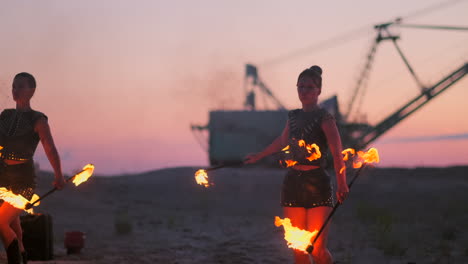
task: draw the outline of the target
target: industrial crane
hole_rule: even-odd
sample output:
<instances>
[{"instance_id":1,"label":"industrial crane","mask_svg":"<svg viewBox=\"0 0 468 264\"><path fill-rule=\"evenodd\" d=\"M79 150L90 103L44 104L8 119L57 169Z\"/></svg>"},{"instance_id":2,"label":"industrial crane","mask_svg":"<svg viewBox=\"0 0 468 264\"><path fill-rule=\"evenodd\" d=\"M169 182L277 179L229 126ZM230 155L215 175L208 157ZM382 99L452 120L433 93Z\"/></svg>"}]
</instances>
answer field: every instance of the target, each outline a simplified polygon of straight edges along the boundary
<instances>
[{"instance_id":1,"label":"industrial crane","mask_svg":"<svg viewBox=\"0 0 468 264\"><path fill-rule=\"evenodd\" d=\"M400 47L397 42L401 38L392 34L389 29L390 26L396 26L410 28L432 29L439 30L468 30L468 27L443 26L433 25L422 25L406 24L402 23L402 19L399 18L392 22L376 25L377 35L373 44L367 56L367 61L362 70L352 97L348 105L347 111L344 116L344 120L339 124L345 146L360 149L364 148L383 134L443 92L462 78L468 73L468 63L462 65L430 87L426 87L419 78ZM389 39L394 45L407 68L420 89L420 94L410 100L405 104L380 122L374 126L352 122L350 118L357 97L362 94L362 88L368 78L378 46L381 42Z\"/></svg>"},{"instance_id":2,"label":"industrial crane","mask_svg":"<svg viewBox=\"0 0 468 264\"><path fill-rule=\"evenodd\" d=\"M341 114L338 108L338 101L336 95L320 103L326 109L335 116L342 138L343 146L358 149L363 149L396 125L435 98L465 76L468 72L468 63L463 64L431 86L425 86L418 76L401 49L398 44L400 37L392 34L388 28L392 26L442 30L468 30L468 27L441 26L429 25L415 25L402 23L402 18L394 21L373 26L378 33L367 55L366 62L358 80L352 97L349 102L345 113ZM270 143L282 130L287 118L286 109L282 103L275 97L273 93L261 79L255 66L247 63L244 81L245 98L244 110L234 111L211 111L209 124L203 126L191 125L194 132L209 130L208 151L211 165L227 162L234 162L242 160L245 154L261 150ZM369 77L378 45L384 41L391 41L397 50L409 72L420 89L420 93L399 108L393 113L375 125L357 122L351 118L358 97L363 95L365 91L364 87ZM275 109L258 111L256 104L256 95L258 91L274 104Z\"/></svg>"}]
</instances>

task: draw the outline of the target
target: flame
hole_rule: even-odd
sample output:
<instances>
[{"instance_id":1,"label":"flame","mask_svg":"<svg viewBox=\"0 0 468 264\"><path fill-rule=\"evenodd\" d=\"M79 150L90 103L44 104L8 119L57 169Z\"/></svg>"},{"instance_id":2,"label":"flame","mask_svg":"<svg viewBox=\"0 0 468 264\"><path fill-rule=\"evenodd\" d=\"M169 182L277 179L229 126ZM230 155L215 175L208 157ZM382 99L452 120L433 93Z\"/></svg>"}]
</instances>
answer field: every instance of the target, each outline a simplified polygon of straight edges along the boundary
<instances>
[{"instance_id":1,"label":"flame","mask_svg":"<svg viewBox=\"0 0 468 264\"><path fill-rule=\"evenodd\" d=\"M298 140L298 143L299 147L304 147L310 155L306 158L307 160L312 161L320 158L321 157L321 153L319 148L318 145L314 144L307 144L304 140L300 139L302 140ZM286 167L291 167L298 163L297 161L291 160L285 160L284 162L286 163ZM286 147L281 150L285 152L286 154L290 153L289 148L290 150L290 145L287 145Z\"/></svg>"},{"instance_id":2,"label":"flame","mask_svg":"<svg viewBox=\"0 0 468 264\"><path fill-rule=\"evenodd\" d=\"M289 153L291 152L289 152L290 146L291 145L287 145L286 147L281 150L282 151L288 154Z\"/></svg>"},{"instance_id":3,"label":"flame","mask_svg":"<svg viewBox=\"0 0 468 264\"><path fill-rule=\"evenodd\" d=\"M298 141L298 145L301 147L307 146L306 145L306 144L305 140L302 140L302 139Z\"/></svg>"},{"instance_id":4,"label":"flame","mask_svg":"<svg viewBox=\"0 0 468 264\"><path fill-rule=\"evenodd\" d=\"M202 185L205 187L209 187L210 185L209 181L208 180L208 176L205 170L201 169L195 173L195 177L197 184Z\"/></svg>"},{"instance_id":5,"label":"flame","mask_svg":"<svg viewBox=\"0 0 468 264\"><path fill-rule=\"evenodd\" d=\"M347 166L343 166L340 170L340 174L341 174L345 171L346 167Z\"/></svg>"},{"instance_id":6,"label":"flame","mask_svg":"<svg viewBox=\"0 0 468 264\"><path fill-rule=\"evenodd\" d=\"M289 160L285 160L286 166L287 167L291 167L298 163L297 161Z\"/></svg>"},{"instance_id":7,"label":"flame","mask_svg":"<svg viewBox=\"0 0 468 264\"><path fill-rule=\"evenodd\" d=\"M277 216L275 218L275 225L278 227L283 225L285 232L285 239L289 248L297 249L306 253L308 252L306 250L309 245L313 237L317 234L318 230L311 232L292 226L291 222L289 218L282 219Z\"/></svg>"},{"instance_id":8,"label":"flame","mask_svg":"<svg viewBox=\"0 0 468 264\"><path fill-rule=\"evenodd\" d=\"M353 166L354 168L358 168L362 167L363 163L378 163L380 160L379 155L377 149L373 148L370 148L367 152L359 151L357 153L358 157L356 161L353 162Z\"/></svg>"},{"instance_id":9,"label":"flame","mask_svg":"<svg viewBox=\"0 0 468 264\"><path fill-rule=\"evenodd\" d=\"M312 161L320 158L321 157L321 153L318 146L315 144L311 144L313 145L307 145L306 147L308 151L311 155L310 156L305 159L308 159L310 161ZM311 151L314 150L314 152Z\"/></svg>"},{"instance_id":10,"label":"flame","mask_svg":"<svg viewBox=\"0 0 468 264\"><path fill-rule=\"evenodd\" d=\"M343 160L346 161L350 160L349 159L349 156L352 155L354 156L356 152L355 151L354 149L350 148L343 150L342 153L344 156Z\"/></svg>"},{"instance_id":11,"label":"flame","mask_svg":"<svg viewBox=\"0 0 468 264\"><path fill-rule=\"evenodd\" d=\"M30 201L21 195L14 194L14 193L3 187L0 187L0 199L3 200L11 205L16 208L19 209L23 210L30 214L33 214L33 209L25 209L26 207L30 202ZM38 195L34 194L31 200L35 200L40 199ZM34 206L36 206L40 203L38 203Z\"/></svg>"},{"instance_id":12,"label":"flame","mask_svg":"<svg viewBox=\"0 0 468 264\"><path fill-rule=\"evenodd\" d=\"M305 158L309 160L310 161L312 161L320 158L321 157L321 153L319 148L318 145L314 144L306 144L306 142L302 139L298 141L298 145L301 147L305 147L308 153L311 154L310 156Z\"/></svg>"},{"instance_id":13,"label":"flame","mask_svg":"<svg viewBox=\"0 0 468 264\"><path fill-rule=\"evenodd\" d=\"M343 150L342 153L344 155L343 159L344 161L348 161L352 155L355 159L353 161L353 168L358 168L362 167L363 163L378 163L380 160L379 155L377 149L373 148L370 148L367 152L359 151L356 152L354 149L350 148ZM344 167L343 167L340 172L344 171Z\"/></svg>"},{"instance_id":14,"label":"flame","mask_svg":"<svg viewBox=\"0 0 468 264\"><path fill-rule=\"evenodd\" d=\"M33 195L30 201L36 201L40 199L40 198L37 194L33 194ZM39 200L38 202L33 205L36 206L40 205L41 202Z\"/></svg>"},{"instance_id":15,"label":"flame","mask_svg":"<svg viewBox=\"0 0 468 264\"><path fill-rule=\"evenodd\" d=\"M84 166L81 172L80 172L74 176L72 182L77 186L84 182L88 180L89 177L91 177L94 171L94 165L90 164L88 164Z\"/></svg>"}]
</instances>

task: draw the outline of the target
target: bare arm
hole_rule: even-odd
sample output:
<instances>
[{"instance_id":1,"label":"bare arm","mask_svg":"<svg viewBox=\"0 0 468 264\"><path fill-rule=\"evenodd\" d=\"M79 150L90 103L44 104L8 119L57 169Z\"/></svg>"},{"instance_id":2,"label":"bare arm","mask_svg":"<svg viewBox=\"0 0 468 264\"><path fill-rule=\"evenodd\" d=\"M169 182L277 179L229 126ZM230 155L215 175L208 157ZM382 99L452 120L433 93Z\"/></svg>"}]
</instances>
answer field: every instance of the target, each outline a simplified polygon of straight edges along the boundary
<instances>
[{"instance_id":1,"label":"bare arm","mask_svg":"<svg viewBox=\"0 0 468 264\"><path fill-rule=\"evenodd\" d=\"M63 187L64 181L61 168L61 164L58 152L55 146L48 123L46 118L40 118L35 125L35 130L38 134L40 138L42 144L47 157L50 163L53 168L55 177L54 186L60 189Z\"/></svg>"},{"instance_id":2,"label":"bare arm","mask_svg":"<svg viewBox=\"0 0 468 264\"><path fill-rule=\"evenodd\" d=\"M340 136L337 128L334 119L327 119L323 121L321 126L326 136L330 150L332 154L334 163L334 167L336 175L337 185L337 196L340 203L342 203L346 197L346 196L349 191L346 180L346 173L345 166L342 155L342 145Z\"/></svg>"},{"instance_id":3,"label":"bare arm","mask_svg":"<svg viewBox=\"0 0 468 264\"><path fill-rule=\"evenodd\" d=\"M270 145L260 152L255 154L249 155L246 158L246 159L245 163L249 164L250 163L254 163L270 155L280 151L287 143L289 135L289 120L288 120L284 129L283 130L282 134L275 139Z\"/></svg>"}]
</instances>

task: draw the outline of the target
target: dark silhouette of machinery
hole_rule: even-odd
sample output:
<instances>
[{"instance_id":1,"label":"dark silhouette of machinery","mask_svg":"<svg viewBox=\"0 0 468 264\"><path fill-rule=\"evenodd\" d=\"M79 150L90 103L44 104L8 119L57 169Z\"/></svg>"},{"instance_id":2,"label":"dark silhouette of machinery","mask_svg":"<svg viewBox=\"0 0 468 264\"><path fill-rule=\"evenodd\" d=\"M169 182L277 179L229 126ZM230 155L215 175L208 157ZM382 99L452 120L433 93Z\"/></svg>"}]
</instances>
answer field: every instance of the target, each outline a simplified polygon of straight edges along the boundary
<instances>
[{"instance_id":1,"label":"dark silhouette of machinery","mask_svg":"<svg viewBox=\"0 0 468 264\"><path fill-rule=\"evenodd\" d=\"M344 148L363 149L403 120L435 98L465 76L468 72L468 63L461 65L449 74L430 86L424 86L397 43L400 37L390 33L389 26L444 30L468 30L468 27L460 27L404 24L400 18L392 22L376 25L377 35L367 55L367 60L358 80L352 97L348 103L346 111L342 114L339 109L337 96L332 96L319 104L335 116L342 138ZM259 151L272 142L281 132L287 119L287 111L283 104L275 97L272 91L259 76L257 68L253 65L247 63L244 80L245 94L244 110L235 111L210 111L209 124L204 126L192 125L192 129L196 135L201 131L209 131L208 150L210 163L214 165L227 162L234 162L241 161L246 154ZM379 44L385 41L391 41L394 45L408 70L420 89L420 93L375 125L364 122L355 122L350 119L351 114L356 108L356 102L359 102L358 97L363 95L364 88L372 67ZM256 100L257 95L263 95L265 102L269 101L274 105L274 110L265 110L257 111ZM265 163L275 162L273 157Z\"/></svg>"}]
</instances>

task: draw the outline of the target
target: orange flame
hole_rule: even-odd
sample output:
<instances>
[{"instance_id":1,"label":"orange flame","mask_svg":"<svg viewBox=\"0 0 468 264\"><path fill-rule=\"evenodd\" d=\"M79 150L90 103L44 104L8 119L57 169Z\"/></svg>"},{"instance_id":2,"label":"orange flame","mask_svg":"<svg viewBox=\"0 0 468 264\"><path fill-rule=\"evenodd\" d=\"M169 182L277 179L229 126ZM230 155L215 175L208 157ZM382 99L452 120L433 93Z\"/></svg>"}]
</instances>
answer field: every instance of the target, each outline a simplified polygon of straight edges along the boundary
<instances>
[{"instance_id":1,"label":"orange flame","mask_svg":"<svg viewBox=\"0 0 468 264\"><path fill-rule=\"evenodd\" d=\"M305 148L310 155L306 158L307 160L312 161L320 158L321 157L321 153L319 148L318 145L314 144L306 144L305 140L300 140L298 141L298 145ZM285 160L286 166L287 167L291 167L298 163L297 161L291 160ZM290 150L290 145L287 145L286 147L281 150L285 152L286 154L290 153L289 148Z\"/></svg>"},{"instance_id":2,"label":"orange flame","mask_svg":"<svg viewBox=\"0 0 468 264\"><path fill-rule=\"evenodd\" d=\"M346 170L346 166L343 166L340 170L340 174L341 174Z\"/></svg>"},{"instance_id":3,"label":"orange flame","mask_svg":"<svg viewBox=\"0 0 468 264\"><path fill-rule=\"evenodd\" d=\"M297 161L289 160L284 160L284 161L286 165L286 167L291 167L298 163ZM287 154L291 153L290 152L289 149L290 151L290 145L288 145L281 150L282 151ZM281 161L280 162L281 164Z\"/></svg>"},{"instance_id":4,"label":"orange flame","mask_svg":"<svg viewBox=\"0 0 468 264\"><path fill-rule=\"evenodd\" d=\"M298 141L299 146L301 147L305 147L308 153L311 154L309 157L305 157L310 161L312 161L320 158L321 157L321 153L319 148L318 145L314 144L306 144L306 142L302 139Z\"/></svg>"},{"instance_id":5,"label":"orange flame","mask_svg":"<svg viewBox=\"0 0 468 264\"><path fill-rule=\"evenodd\" d=\"M360 151L356 152L354 149L350 148L343 150L342 153L344 155L343 160L348 161L352 155L355 159L353 162L353 168L358 168L362 167L363 163L378 163L380 160L379 155L377 149L373 148L371 148L366 152ZM341 173L344 169L344 166L340 171Z\"/></svg>"},{"instance_id":6,"label":"orange flame","mask_svg":"<svg viewBox=\"0 0 468 264\"><path fill-rule=\"evenodd\" d=\"M3 200L11 205L16 208L19 209L23 210L30 214L33 214L33 209L25 209L26 207L30 202L30 201L21 195L14 194L14 193L3 187L0 187L0 199ZM35 194L34 194L31 200L38 200L39 196ZM40 205L39 201L35 206Z\"/></svg>"},{"instance_id":7,"label":"orange flame","mask_svg":"<svg viewBox=\"0 0 468 264\"><path fill-rule=\"evenodd\" d=\"M289 152L290 146L291 145L288 145L281 150L282 151L288 154L291 152Z\"/></svg>"},{"instance_id":8,"label":"orange flame","mask_svg":"<svg viewBox=\"0 0 468 264\"><path fill-rule=\"evenodd\" d=\"M289 160L285 160L286 166L287 167L291 167L298 163L297 161Z\"/></svg>"},{"instance_id":9,"label":"orange flame","mask_svg":"<svg viewBox=\"0 0 468 264\"><path fill-rule=\"evenodd\" d=\"M356 161L353 162L353 166L354 168L358 168L362 167L363 163L378 163L380 160L379 155L377 149L373 148L370 148L367 152L359 151L357 153L358 157Z\"/></svg>"},{"instance_id":10,"label":"orange flame","mask_svg":"<svg viewBox=\"0 0 468 264\"><path fill-rule=\"evenodd\" d=\"M210 184L208 180L208 176L205 170L201 169L195 173L195 177L197 184L202 185L207 188L208 186L209 188Z\"/></svg>"},{"instance_id":11,"label":"orange flame","mask_svg":"<svg viewBox=\"0 0 468 264\"><path fill-rule=\"evenodd\" d=\"M356 152L355 151L354 149L350 148L343 150L342 153L344 156L343 160L346 161L350 160L349 159L350 154L351 155L354 156Z\"/></svg>"},{"instance_id":12,"label":"orange flame","mask_svg":"<svg viewBox=\"0 0 468 264\"><path fill-rule=\"evenodd\" d=\"M80 172L74 176L72 182L77 186L86 181L91 177L94 171L94 165L90 164L88 164L84 166L81 172Z\"/></svg>"},{"instance_id":13,"label":"orange flame","mask_svg":"<svg viewBox=\"0 0 468 264\"><path fill-rule=\"evenodd\" d=\"M289 248L297 249L306 253L308 252L306 250L309 245L313 237L317 234L318 230L311 232L292 226L291 222L289 218L282 219L277 216L275 218L275 226L279 227L279 226L283 225L285 232L285 239Z\"/></svg>"}]
</instances>

